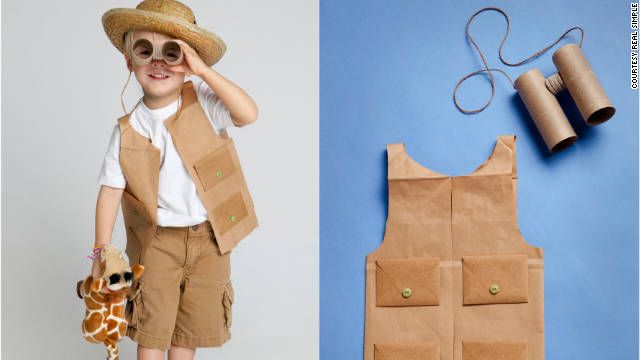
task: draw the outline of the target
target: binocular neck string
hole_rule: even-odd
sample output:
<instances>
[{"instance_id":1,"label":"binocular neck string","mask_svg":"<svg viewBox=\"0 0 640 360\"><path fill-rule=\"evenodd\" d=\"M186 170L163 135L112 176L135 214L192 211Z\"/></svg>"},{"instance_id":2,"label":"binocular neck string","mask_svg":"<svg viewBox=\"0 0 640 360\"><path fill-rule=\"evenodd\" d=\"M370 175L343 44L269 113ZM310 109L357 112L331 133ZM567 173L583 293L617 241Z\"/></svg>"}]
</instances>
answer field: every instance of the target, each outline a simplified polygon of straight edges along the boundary
<instances>
[{"instance_id":1,"label":"binocular neck string","mask_svg":"<svg viewBox=\"0 0 640 360\"><path fill-rule=\"evenodd\" d=\"M134 106L130 112L127 112L125 106L123 96L126 88L130 80L132 72L130 70L129 75L127 81L125 84L121 93L121 104L125 115L128 114L129 114L142 102L143 98L142 96Z\"/></svg>"},{"instance_id":2,"label":"binocular neck string","mask_svg":"<svg viewBox=\"0 0 640 360\"><path fill-rule=\"evenodd\" d=\"M473 114L478 113L482 111L488 107L492 101L495 94L495 80L492 73L494 71L501 73L508 79L512 87L515 88L514 82L510 76L504 71L500 69L496 68L488 68L487 63L483 61L487 67L487 68L475 71L466 75L458 81L455 87L453 94L454 103L458 110L466 114ZM462 84L465 81L469 78L477 75L482 73L486 73L489 75L491 88L491 95L489 99L485 104L478 108L469 110L463 108L460 104L457 97L457 93L459 88Z\"/></svg>"},{"instance_id":3,"label":"binocular neck string","mask_svg":"<svg viewBox=\"0 0 640 360\"><path fill-rule=\"evenodd\" d=\"M508 66L520 66L536 58L545 53L563 39L571 32L575 30L579 30L581 34L580 40L578 46L581 47L584 39L584 30L578 26L573 27L567 30L551 44L537 51L533 54L519 61L513 63L506 60L502 54L502 50L510 31L510 21L506 12L499 8L495 7L485 7L475 12L468 20L466 26L466 35L478 53L485 68L470 73L462 77L456 84L453 94L454 103L457 109L463 113L468 114L473 114L481 112L491 104L495 94L495 80L492 72L495 71L502 73L509 81L512 87L515 87L513 79L507 73L500 69L494 68L490 68L484 54L479 47L473 38L470 33L470 26L476 16L485 11L494 11L499 13L505 18L507 26L505 34L500 44L498 52L501 62ZM457 92L462 83L469 78L482 73L488 73L491 89L491 95L487 102L479 108L473 109L466 109L461 106L457 97Z\"/></svg>"},{"instance_id":4,"label":"binocular neck string","mask_svg":"<svg viewBox=\"0 0 640 360\"><path fill-rule=\"evenodd\" d=\"M121 103L124 113L127 114L127 113L123 99L124 93L129 82L131 77L132 71L130 71L129 74L128 78L122 90L121 95ZM132 110L133 112L133 109Z\"/></svg>"}]
</instances>

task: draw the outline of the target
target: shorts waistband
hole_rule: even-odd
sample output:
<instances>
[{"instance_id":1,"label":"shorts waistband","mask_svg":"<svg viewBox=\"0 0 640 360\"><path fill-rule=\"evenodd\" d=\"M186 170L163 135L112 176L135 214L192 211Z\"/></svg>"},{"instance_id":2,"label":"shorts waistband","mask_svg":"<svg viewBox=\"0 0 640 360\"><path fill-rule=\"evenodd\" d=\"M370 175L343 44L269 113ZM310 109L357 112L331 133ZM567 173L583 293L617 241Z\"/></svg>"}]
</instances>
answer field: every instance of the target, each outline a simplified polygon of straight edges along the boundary
<instances>
[{"instance_id":1,"label":"shorts waistband","mask_svg":"<svg viewBox=\"0 0 640 360\"><path fill-rule=\"evenodd\" d=\"M205 220L205 221L199 224L192 225L175 227L176 226L162 226L158 225L156 232L165 231L171 231L182 232L186 234L192 235L200 234L213 233L213 229L209 220Z\"/></svg>"}]
</instances>

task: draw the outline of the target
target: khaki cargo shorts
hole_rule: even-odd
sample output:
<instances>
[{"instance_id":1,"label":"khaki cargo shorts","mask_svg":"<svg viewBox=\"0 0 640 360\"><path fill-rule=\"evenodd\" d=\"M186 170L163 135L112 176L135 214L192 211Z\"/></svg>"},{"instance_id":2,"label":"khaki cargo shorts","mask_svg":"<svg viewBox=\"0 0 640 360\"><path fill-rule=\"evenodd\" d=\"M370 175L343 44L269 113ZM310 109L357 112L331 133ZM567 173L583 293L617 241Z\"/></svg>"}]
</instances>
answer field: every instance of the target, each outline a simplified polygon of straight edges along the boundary
<instances>
[{"instance_id":1,"label":"khaki cargo shorts","mask_svg":"<svg viewBox=\"0 0 640 360\"><path fill-rule=\"evenodd\" d=\"M145 267L144 274L134 286L134 292L126 306L125 313L128 324L126 335L143 347L166 350L172 345L194 348L220 346L230 339L231 311L233 300L233 290L230 280L230 252L221 255L209 220L197 225L182 227L165 227L157 226L154 236L139 262Z\"/></svg>"}]
</instances>

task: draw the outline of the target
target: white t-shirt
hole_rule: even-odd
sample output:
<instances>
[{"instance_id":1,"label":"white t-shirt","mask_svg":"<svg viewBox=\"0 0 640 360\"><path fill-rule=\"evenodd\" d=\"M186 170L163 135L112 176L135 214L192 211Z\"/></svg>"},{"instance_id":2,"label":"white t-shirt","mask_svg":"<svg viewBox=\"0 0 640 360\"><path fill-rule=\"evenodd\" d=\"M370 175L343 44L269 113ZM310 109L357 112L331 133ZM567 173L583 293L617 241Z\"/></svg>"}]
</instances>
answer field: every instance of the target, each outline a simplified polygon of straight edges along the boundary
<instances>
[{"instance_id":1,"label":"white t-shirt","mask_svg":"<svg viewBox=\"0 0 640 360\"><path fill-rule=\"evenodd\" d=\"M133 129L145 137L151 139L152 144L160 150L160 164L158 198L157 221L159 226L191 226L207 220L207 212L198 194L194 183L176 150L170 134L164 125L164 121L176 112L179 99L164 107L156 109L149 109L142 100L130 115L129 120ZM229 112L223 103L203 79L195 78L193 84L198 100L217 133L222 129L233 125ZM119 124L115 124L98 179L98 184L119 188L125 188L126 181L119 162L120 142Z\"/></svg>"}]
</instances>

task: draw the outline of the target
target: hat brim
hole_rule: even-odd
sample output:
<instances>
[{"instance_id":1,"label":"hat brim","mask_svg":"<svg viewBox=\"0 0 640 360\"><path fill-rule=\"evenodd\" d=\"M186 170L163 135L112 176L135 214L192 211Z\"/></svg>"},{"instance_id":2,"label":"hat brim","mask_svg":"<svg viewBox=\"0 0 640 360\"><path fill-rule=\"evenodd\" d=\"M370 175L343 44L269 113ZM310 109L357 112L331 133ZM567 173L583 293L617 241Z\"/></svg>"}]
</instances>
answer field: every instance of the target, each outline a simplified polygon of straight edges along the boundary
<instances>
[{"instance_id":1,"label":"hat brim","mask_svg":"<svg viewBox=\"0 0 640 360\"><path fill-rule=\"evenodd\" d=\"M192 23L156 12L135 9L123 8L117 8L107 11L102 17L102 21L104 29L111 42L121 53L125 54L124 45L124 34L130 30L143 30L163 33L176 38L183 40L195 49L203 61L209 66L211 66L219 61L226 51L226 46L222 39L211 32Z\"/></svg>"}]
</instances>

